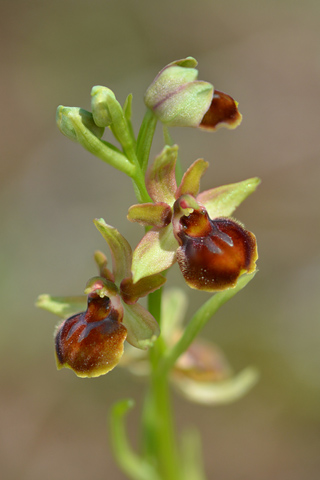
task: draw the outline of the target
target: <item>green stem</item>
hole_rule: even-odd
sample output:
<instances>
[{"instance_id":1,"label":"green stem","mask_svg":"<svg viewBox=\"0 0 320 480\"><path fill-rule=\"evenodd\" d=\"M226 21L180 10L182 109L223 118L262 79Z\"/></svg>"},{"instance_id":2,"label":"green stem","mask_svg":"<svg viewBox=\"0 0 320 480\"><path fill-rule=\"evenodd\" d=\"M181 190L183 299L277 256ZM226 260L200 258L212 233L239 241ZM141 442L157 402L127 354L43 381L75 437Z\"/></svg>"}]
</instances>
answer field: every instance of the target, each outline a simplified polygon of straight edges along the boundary
<instances>
[{"instance_id":1,"label":"green stem","mask_svg":"<svg viewBox=\"0 0 320 480\"><path fill-rule=\"evenodd\" d=\"M151 202L151 199L146 189L144 176L139 165L136 165L133 174L131 177L133 181L133 184L135 192L137 198L140 203L146 203Z\"/></svg>"},{"instance_id":2,"label":"green stem","mask_svg":"<svg viewBox=\"0 0 320 480\"><path fill-rule=\"evenodd\" d=\"M78 142L87 150L91 153L117 169L125 173L130 176L133 175L135 166L129 161L127 157L110 144L96 137L90 130L86 128L78 117L73 117L73 123L76 129L77 137Z\"/></svg>"},{"instance_id":3,"label":"green stem","mask_svg":"<svg viewBox=\"0 0 320 480\"><path fill-rule=\"evenodd\" d=\"M150 351L151 375L150 389L147 402L148 414L144 420L145 438L150 442L147 453L149 456L153 454L158 466L159 473L164 480L180 480L180 471L174 432L170 400L168 374L163 375L158 368L163 354L164 346L161 336ZM149 295L148 302L150 312L159 322L161 311L161 289ZM150 452L150 444L151 444L154 451Z\"/></svg>"}]
</instances>

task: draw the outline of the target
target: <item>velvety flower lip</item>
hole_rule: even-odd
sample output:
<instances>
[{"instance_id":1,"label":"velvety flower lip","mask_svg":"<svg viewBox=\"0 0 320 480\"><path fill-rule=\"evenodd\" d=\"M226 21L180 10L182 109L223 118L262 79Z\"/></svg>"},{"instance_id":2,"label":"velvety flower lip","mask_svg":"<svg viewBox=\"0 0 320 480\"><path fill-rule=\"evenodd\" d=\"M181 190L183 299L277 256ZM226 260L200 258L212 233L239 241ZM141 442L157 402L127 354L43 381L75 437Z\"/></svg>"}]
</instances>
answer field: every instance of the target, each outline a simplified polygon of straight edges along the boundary
<instances>
[{"instance_id":1,"label":"velvety flower lip","mask_svg":"<svg viewBox=\"0 0 320 480\"><path fill-rule=\"evenodd\" d=\"M122 309L117 309L113 307L109 297L100 298L98 294L92 294L88 296L88 306L86 311L71 317L66 320L58 327L55 338L56 357L58 370L64 367L72 369L79 377L96 377L107 373L115 367L119 361L123 353L123 344L127 336L127 331L125 327L122 323L123 313Z\"/></svg>"},{"instance_id":2,"label":"velvety flower lip","mask_svg":"<svg viewBox=\"0 0 320 480\"><path fill-rule=\"evenodd\" d=\"M189 215L177 216L174 220L173 232L178 241L177 260L182 273L188 285L192 288L208 291L219 291L236 285L237 280L242 273L250 273L255 270L255 263L257 259L256 241L254 235L243 228L240 224L229 218L218 218L211 221L204 207L193 210ZM186 209L184 196L175 202L175 210L179 211L181 202Z\"/></svg>"},{"instance_id":3,"label":"velvety flower lip","mask_svg":"<svg viewBox=\"0 0 320 480\"><path fill-rule=\"evenodd\" d=\"M178 261L179 266L189 286L208 291L216 291L234 286L240 274L254 271L257 258L256 241L254 235L230 217L237 206L254 191L260 182L259 178L253 178L240 182L211 189L200 193L200 179L208 167L208 163L201 159L196 160L185 173L179 186L177 186L175 175L175 167L177 156L177 147L166 146L148 170L146 176L146 185L153 204L132 205L127 215L129 220L154 227L142 239L133 253L132 266L133 282L138 282L141 277L162 272Z\"/></svg>"}]
</instances>

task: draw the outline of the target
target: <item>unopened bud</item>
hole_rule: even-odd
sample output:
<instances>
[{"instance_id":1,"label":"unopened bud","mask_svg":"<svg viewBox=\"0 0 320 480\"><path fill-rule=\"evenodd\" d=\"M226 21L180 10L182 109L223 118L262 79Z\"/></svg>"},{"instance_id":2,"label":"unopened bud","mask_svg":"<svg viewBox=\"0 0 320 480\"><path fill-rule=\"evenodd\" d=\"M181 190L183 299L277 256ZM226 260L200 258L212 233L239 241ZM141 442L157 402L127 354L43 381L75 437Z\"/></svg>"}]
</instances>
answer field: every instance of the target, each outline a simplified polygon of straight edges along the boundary
<instances>
[{"instance_id":1,"label":"unopened bud","mask_svg":"<svg viewBox=\"0 0 320 480\"><path fill-rule=\"evenodd\" d=\"M66 136L70 139L77 142L82 143L79 139L79 134L81 138L83 135L83 128L88 130L99 139L101 138L104 132L104 128L97 126L93 119L93 117L91 113L83 109L76 107L66 107L61 105L57 108L56 119L57 125L60 131Z\"/></svg>"}]
</instances>

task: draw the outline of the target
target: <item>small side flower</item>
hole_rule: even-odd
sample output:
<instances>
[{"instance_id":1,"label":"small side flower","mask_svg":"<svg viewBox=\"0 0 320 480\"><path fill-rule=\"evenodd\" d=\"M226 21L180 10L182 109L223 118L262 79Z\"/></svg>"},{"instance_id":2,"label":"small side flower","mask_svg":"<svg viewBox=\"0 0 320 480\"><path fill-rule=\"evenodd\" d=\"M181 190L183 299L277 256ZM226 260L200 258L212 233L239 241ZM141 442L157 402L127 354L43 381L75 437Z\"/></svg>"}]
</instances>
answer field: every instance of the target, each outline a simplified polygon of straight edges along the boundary
<instances>
[{"instance_id":1,"label":"small side flower","mask_svg":"<svg viewBox=\"0 0 320 480\"><path fill-rule=\"evenodd\" d=\"M52 297L48 295L41 295L36 305L57 314L65 319L57 328L55 336L55 343L56 357L58 369L65 367L72 369L78 377L97 377L110 371L117 365L123 354L125 340L134 347L145 350L152 346L160 333L159 325L151 314L143 307L137 303L138 299L161 287L165 282L165 278L159 274L143 278L133 285L131 270L132 253L130 245L126 240L116 229L105 223L103 219L96 219L95 224L107 242L111 252L113 268L109 270L106 256L101 252L97 251L94 256L100 275L89 280L85 290L87 297L87 309L78 314L80 306L85 304L86 297Z\"/></svg>"}]
</instances>

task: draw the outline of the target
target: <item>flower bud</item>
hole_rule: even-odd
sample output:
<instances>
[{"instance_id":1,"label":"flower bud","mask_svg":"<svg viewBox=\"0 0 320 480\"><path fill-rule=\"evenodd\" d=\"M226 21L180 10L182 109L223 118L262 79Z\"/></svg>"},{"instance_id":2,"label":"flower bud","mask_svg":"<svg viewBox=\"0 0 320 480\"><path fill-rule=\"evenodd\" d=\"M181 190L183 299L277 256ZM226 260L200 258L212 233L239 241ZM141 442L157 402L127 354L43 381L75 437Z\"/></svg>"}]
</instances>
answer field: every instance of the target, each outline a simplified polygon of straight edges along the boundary
<instances>
[{"instance_id":1,"label":"flower bud","mask_svg":"<svg viewBox=\"0 0 320 480\"><path fill-rule=\"evenodd\" d=\"M87 129L92 133L98 138L100 139L104 132L104 128L97 126L93 119L93 117L91 113L83 109L76 107L67 107L60 105L57 109L56 115L56 119L57 125L60 131L71 140L81 143L79 140L79 126L76 124L80 123L80 127Z\"/></svg>"},{"instance_id":2,"label":"flower bud","mask_svg":"<svg viewBox=\"0 0 320 480\"><path fill-rule=\"evenodd\" d=\"M145 95L145 103L147 107L151 109L157 118L162 122L169 126L198 126L210 106L213 95L213 87L210 83L196 80L199 72L194 68L197 64L197 61L191 57L187 58L173 62L160 71L148 89Z\"/></svg>"},{"instance_id":3,"label":"flower bud","mask_svg":"<svg viewBox=\"0 0 320 480\"><path fill-rule=\"evenodd\" d=\"M188 57L171 63L160 71L148 89L145 95L145 103L148 108L152 110L155 116L162 122L168 126L197 127L213 131L222 126L232 129L237 127L241 122L242 117L237 108L237 102L230 96L224 93L214 89L213 84L206 82L197 80L198 72L196 68L197 62L193 57Z\"/></svg>"},{"instance_id":4,"label":"flower bud","mask_svg":"<svg viewBox=\"0 0 320 480\"><path fill-rule=\"evenodd\" d=\"M119 361L123 353L123 344L127 335L126 327L122 324L123 310L115 307L110 298L105 296L101 298L98 294L94 293L88 296L88 306L86 311L73 316L64 321L58 328L55 340L57 365L58 369L65 367L72 369L79 377L96 377L106 373L114 368Z\"/></svg>"},{"instance_id":5,"label":"flower bud","mask_svg":"<svg viewBox=\"0 0 320 480\"><path fill-rule=\"evenodd\" d=\"M91 102L92 112L94 122L100 127L108 127L112 122L112 116L110 112L109 106L110 102L117 102L116 98L113 92L109 88L101 86L96 86L92 88L91 94L92 98Z\"/></svg>"},{"instance_id":6,"label":"flower bud","mask_svg":"<svg viewBox=\"0 0 320 480\"><path fill-rule=\"evenodd\" d=\"M189 196L185 195L179 198L175 203L174 234L180 246L177 251L177 261L187 283L190 287L207 291L220 291L235 286L239 276L245 272L249 273L255 270L255 263L257 259L257 250L255 236L233 220L228 218L217 218L211 221L206 210L202 207L195 208L194 204L195 200L189 202ZM187 212L188 207L193 209L192 213Z\"/></svg>"}]
</instances>

